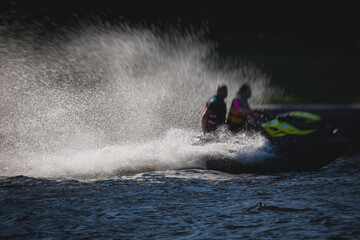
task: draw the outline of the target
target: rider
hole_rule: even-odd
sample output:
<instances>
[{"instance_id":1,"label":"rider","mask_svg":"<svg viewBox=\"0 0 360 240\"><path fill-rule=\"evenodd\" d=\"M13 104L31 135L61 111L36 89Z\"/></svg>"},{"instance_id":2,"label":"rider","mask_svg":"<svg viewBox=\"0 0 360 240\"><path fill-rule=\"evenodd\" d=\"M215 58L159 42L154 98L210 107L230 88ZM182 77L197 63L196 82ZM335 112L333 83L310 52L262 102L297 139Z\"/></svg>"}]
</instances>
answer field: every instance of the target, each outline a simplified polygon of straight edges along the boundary
<instances>
[{"instance_id":1,"label":"rider","mask_svg":"<svg viewBox=\"0 0 360 240\"><path fill-rule=\"evenodd\" d=\"M248 100L251 96L251 88L246 84L242 84L237 93L235 98L233 99L227 119L227 123L229 127L230 130L234 132L238 132L246 127L246 121L249 117L255 119L259 119L261 118L250 109L247 99Z\"/></svg>"},{"instance_id":2,"label":"rider","mask_svg":"<svg viewBox=\"0 0 360 240\"><path fill-rule=\"evenodd\" d=\"M227 96L228 92L227 91L227 86L223 84L222 85L218 84L216 88L216 95L212 97L207 101L203 112L202 119L201 124L202 122L202 129L204 133L212 132L221 125L225 123L226 115L226 104L224 100Z\"/></svg>"}]
</instances>

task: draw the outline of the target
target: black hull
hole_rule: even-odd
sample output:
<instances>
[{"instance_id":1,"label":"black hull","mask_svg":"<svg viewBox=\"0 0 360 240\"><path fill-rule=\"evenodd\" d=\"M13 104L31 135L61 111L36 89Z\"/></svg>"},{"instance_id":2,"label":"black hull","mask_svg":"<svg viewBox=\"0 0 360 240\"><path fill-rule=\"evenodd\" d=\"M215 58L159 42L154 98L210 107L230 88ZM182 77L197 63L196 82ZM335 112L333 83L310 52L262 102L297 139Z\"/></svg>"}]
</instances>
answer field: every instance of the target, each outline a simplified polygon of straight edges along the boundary
<instances>
[{"instance_id":1,"label":"black hull","mask_svg":"<svg viewBox=\"0 0 360 240\"><path fill-rule=\"evenodd\" d=\"M346 152L346 149L355 142L347 137L337 129L332 128L327 124L320 125L316 127L316 131L310 134L302 135L289 134L281 137L271 137L266 131L255 124L256 125L250 125L249 129L257 131L267 138L271 144L273 152L262 157L256 156L253 160L251 156L246 157L242 156L232 158L220 157L216 158L212 157L205 160L206 167L207 169L237 174L242 173L270 173L290 171L311 171L319 169L334 161Z\"/></svg>"},{"instance_id":2,"label":"black hull","mask_svg":"<svg viewBox=\"0 0 360 240\"><path fill-rule=\"evenodd\" d=\"M310 171L317 170L333 162L345 152L347 145L332 145L330 146L321 146L302 148L302 149L293 147L282 153L278 151L276 153L260 158L262 159L256 158L252 159L251 157L245 158L238 157L233 158L219 157L215 158L213 157L205 160L206 168L210 170L214 170L219 171L236 174L247 173L271 173L293 171Z\"/></svg>"}]
</instances>

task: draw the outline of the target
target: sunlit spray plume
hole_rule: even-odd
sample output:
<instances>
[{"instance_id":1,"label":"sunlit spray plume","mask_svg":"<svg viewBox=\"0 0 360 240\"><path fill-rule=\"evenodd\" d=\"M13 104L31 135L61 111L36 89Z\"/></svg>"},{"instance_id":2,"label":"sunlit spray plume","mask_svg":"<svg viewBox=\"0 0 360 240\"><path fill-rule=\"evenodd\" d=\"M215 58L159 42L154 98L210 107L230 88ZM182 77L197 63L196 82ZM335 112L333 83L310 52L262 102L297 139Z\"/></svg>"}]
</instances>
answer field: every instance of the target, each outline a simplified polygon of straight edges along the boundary
<instances>
[{"instance_id":1,"label":"sunlit spray plume","mask_svg":"<svg viewBox=\"0 0 360 240\"><path fill-rule=\"evenodd\" d=\"M0 115L1 119L0 132L0 145L1 159L0 176L26 175L44 177L115 174L155 169L166 169L188 167L199 167L195 160L212 148L206 147L192 146L190 138L200 132L200 118L205 101L212 95L218 82L227 83L229 90L228 105L241 83L248 82L253 88L252 103L264 103L277 91L269 87L269 78L255 67L244 64L218 66L213 45L205 40L204 33L188 31L173 30L166 32L124 25L107 27L91 26L48 39L39 39L38 35L30 32L20 37L9 34L1 38L0 67L0 86L1 96Z\"/></svg>"}]
</instances>

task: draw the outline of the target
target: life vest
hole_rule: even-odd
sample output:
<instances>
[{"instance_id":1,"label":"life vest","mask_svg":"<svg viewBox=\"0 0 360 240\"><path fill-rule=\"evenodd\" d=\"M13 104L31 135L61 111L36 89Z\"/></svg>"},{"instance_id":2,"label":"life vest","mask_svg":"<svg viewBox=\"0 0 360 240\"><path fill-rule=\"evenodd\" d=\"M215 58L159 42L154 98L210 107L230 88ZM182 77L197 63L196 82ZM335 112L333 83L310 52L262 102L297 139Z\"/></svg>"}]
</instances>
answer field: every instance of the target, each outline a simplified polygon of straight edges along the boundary
<instances>
[{"instance_id":1,"label":"life vest","mask_svg":"<svg viewBox=\"0 0 360 240\"><path fill-rule=\"evenodd\" d=\"M204 113L207 108L213 113L208 117L207 128L208 131L213 131L220 125L225 123L226 109L226 105L224 101L220 99L216 96L211 97L206 103L204 110Z\"/></svg>"},{"instance_id":2,"label":"life vest","mask_svg":"<svg viewBox=\"0 0 360 240\"><path fill-rule=\"evenodd\" d=\"M238 99L241 101L242 105L243 108L248 109L249 109L249 107L247 101L239 96L237 96L232 102L229 113L227 119L227 123L231 125L239 125L243 124L246 119L247 115L240 112L235 108L234 103L235 100Z\"/></svg>"}]
</instances>

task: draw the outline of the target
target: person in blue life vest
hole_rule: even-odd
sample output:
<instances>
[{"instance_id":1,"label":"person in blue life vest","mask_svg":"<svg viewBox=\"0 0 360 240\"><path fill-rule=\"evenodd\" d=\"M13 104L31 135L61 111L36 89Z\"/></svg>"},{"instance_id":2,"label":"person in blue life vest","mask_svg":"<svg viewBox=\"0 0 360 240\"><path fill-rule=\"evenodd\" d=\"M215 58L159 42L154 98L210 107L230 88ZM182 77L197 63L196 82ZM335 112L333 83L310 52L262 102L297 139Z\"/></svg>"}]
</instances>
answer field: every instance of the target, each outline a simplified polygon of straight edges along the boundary
<instances>
[{"instance_id":1,"label":"person in blue life vest","mask_svg":"<svg viewBox=\"0 0 360 240\"><path fill-rule=\"evenodd\" d=\"M250 86L247 84L242 84L237 93L231 104L231 105L227 119L227 124L229 128L232 132L237 132L247 128L246 127L248 118L257 120L261 119L261 117L253 111L250 108L249 103L248 105L248 100L251 96L252 95Z\"/></svg>"},{"instance_id":2,"label":"person in blue life vest","mask_svg":"<svg viewBox=\"0 0 360 240\"><path fill-rule=\"evenodd\" d=\"M227 90L227 86L223 84L218 84L216 88L216 94L207 101L202 115L202 121L201 119L202 129L203 133L207 133L215 131L220 125L225 124L226 116L226 110L227 110L225 101L224 100L227 96L228 92Z\"/></svg>"}]
</instances>

